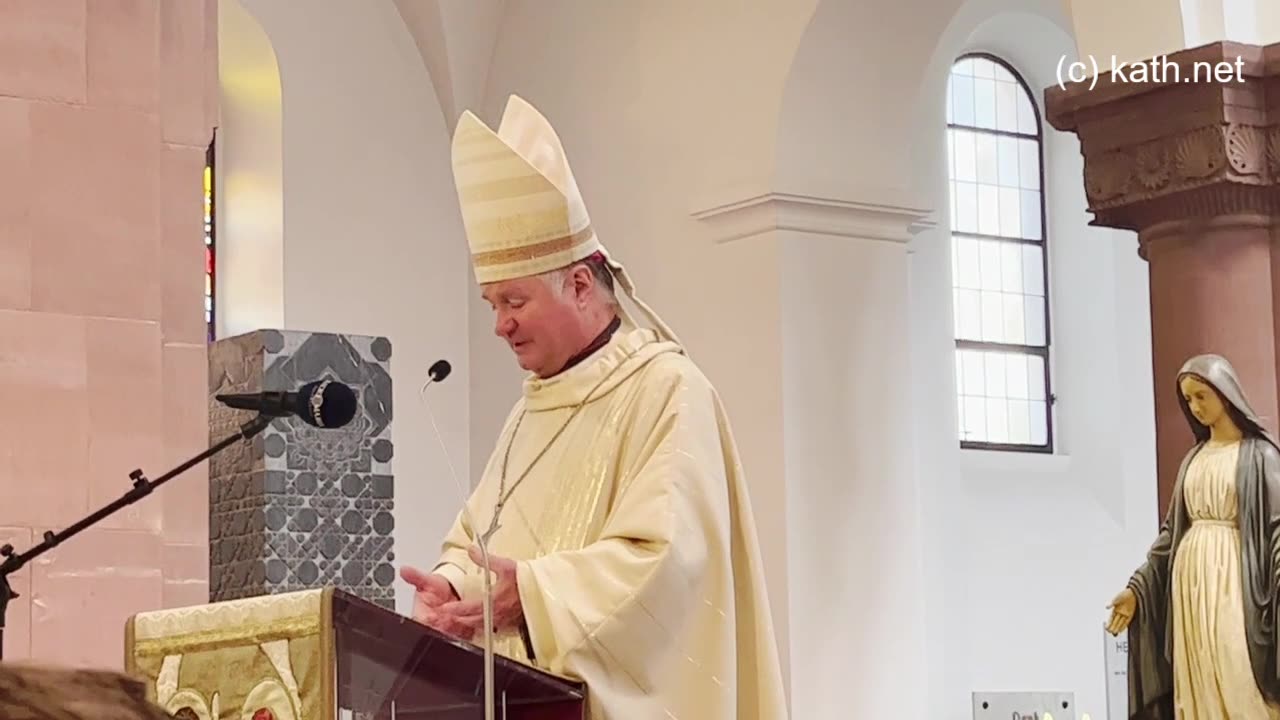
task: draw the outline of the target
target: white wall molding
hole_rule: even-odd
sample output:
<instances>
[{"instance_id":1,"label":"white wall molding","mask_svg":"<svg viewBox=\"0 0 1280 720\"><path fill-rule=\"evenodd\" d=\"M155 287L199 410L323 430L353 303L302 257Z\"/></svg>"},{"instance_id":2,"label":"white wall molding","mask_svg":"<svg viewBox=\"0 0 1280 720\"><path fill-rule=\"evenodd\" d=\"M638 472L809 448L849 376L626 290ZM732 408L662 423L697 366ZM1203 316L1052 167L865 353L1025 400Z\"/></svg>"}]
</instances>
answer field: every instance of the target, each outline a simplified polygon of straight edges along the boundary
<instances>
[{"instance_id":1,"label":"white wall molding","mask_svg":"<svg viewBox=\"0 0 1280 720\"><path fill-rule=\"evenodd\" d=\"M820 196L768 191L743 194L736 200L718 202L691 213L712 230L714 242L723 243L747 238L776 230L788 230L815 234L906 243L917 233L936 225L929 210L898 205L840 199Z\"/></svg>"}]
</instances>

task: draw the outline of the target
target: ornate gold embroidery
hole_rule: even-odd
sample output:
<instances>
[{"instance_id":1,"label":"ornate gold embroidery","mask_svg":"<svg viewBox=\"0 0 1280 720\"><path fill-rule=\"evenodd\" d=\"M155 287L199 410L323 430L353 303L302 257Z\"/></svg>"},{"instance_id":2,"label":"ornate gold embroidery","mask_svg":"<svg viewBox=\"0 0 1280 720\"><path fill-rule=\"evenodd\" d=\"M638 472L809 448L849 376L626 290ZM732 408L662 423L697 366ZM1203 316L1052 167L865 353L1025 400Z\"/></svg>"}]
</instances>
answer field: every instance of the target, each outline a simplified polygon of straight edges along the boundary
<instances>
[{"instance_id":1,"label":"ornate gold embroidery","mask_svg":"<svg viewBox=\"0 0 1280 720\"><path fill-rule=\"evenodd\" d=\"M155 638L135 641L135 653L139 655L180 654L210 649L229 643L238 642L260 644L316 633L320 630L320 617L275 621L270 627L231 627L184 634L180 636Z\"/></svg>"},{"instance_id":2,"label":"ornate gold embroidery","mask_svg":"<svg viewBox=\"0 0 1280 720\"><path fill-rule=\"evenodd\" d=\"M294 705L287 690L280 682L268 679L260 682L250 691L243 704L240 715L241 720L260 720L262 711L267 711L273 720L298 720L299 711Z\"/></svg>"},{"instance_id":3,"label":"ornate gold embroidery","mask_svg":"<svg viewBox=\"0 0 1280 720\"><path fill-rule=\"evenodd\" d=\"M282 595L266 596L199 607L140 614L129 623L128 665L133 673L151 679L159 704L172 714L181 713L186 720L223 720L220 707L227 704L230 718L245 720L301 720L333 715L333 646L329 589Z\"/></svg>"},{"instance_id":4,"label":"ornate gold embroidery","mask_svg":"<svg viewBox=\"0 0 1280 720\"><path fill-rule=\"evenodd\" d=\"M140 613L133 620L133 639L138 642L158 638L173 638L238 628L246 638L267 629L278 627L279 622L288 618L308 618L318 622L324 590L309 590L292 593L262 596L207 605Z\"/></svg>"},{"instance_id":5,"label":"ornate gold embroidery","mask_svg":"<svg viewBox=\"0 0 1280 720\"><path fill-rule=\"evenodd\" d=\"M592 226L588 226L582 230L570 235L552 239L528 246L481 252L472 255L472 262L477 267L484 267L532 259L565 251L589 241L593 234Z\"/></svg>"}]
</instances>

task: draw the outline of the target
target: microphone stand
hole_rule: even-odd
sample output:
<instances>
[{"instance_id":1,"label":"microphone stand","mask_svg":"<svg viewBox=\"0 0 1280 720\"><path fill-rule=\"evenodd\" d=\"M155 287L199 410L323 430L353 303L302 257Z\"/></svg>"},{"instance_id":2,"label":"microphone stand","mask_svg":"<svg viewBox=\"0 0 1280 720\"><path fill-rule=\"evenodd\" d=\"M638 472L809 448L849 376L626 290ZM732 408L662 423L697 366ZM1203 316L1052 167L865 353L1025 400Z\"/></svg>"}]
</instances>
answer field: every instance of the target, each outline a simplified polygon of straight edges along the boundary
<instances>
[{"instance_id":1,"label":"microphone stand","mask_svg":"<svg viewBox=\"0 0 1280 720\"><path fill-rule=\"evenodd\" d=\"M139 468L129 474L134 486L121 497L59 533L46 531L40 544L21 554L15 554L12 544L6 544L0 547L0 554L5 560L0 565L0 661L3 657L5 618L9 601L19 596L10 587L9 575L16 572L38 556L121 509L136 502L149 494L157 487L240 440L249 440L266 429L274 418L269 415L260 414L252 420L242 425L237 433L223 440L154 481L148 480Z\"/></svg>"}]
</instances>

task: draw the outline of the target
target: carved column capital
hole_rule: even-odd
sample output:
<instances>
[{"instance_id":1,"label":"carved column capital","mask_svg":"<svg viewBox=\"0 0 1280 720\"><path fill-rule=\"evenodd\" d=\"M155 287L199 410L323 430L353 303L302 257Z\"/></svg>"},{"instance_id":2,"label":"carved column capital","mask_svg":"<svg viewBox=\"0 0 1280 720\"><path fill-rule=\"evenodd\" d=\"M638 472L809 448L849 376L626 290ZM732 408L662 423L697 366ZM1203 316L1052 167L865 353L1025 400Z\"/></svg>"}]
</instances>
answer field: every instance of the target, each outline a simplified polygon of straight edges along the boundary
<instances>
[{"instance_id":1,"label":"carved column capital","mask_svg":"<svg viewBox=\"0 0 1280 720\"><path fill-rule=\"evenodd\" d=\"M1137 231L1140 255L1148 262L1160 518L1170 499L1182 459L1194 440L1174 390L1178 370L1188 358L1207 351L1223 355L1235 366L1255 408L1265 417L1280 417L1277 366L1280 349L1280 285L1274 282L1280 261L1280 44L1264 47L1216 43L1148 61L1151 71L1108 73L1091 80L1045 91L1047 122L1079 136L1084 162L1084 182L1093 224Z\"/></svg>"},{"instance_id":2,"label":"carved column capital","mask_svg":"<svg viewBox=\"0 0 1280 720\"><path fill-rule=\"evenodd\" d=\"M1048 89L1045 94L1047 119L1056 129L1075 132L1081 141L1087 199L1097 225L1141 231L1157 223L1232 215L1280 215L1280 44L1262 47L1225 43L1216 43L1148 61L1149 70L1141 74L1128 67L1081 82Z\"/></svg>"}]
</instances>

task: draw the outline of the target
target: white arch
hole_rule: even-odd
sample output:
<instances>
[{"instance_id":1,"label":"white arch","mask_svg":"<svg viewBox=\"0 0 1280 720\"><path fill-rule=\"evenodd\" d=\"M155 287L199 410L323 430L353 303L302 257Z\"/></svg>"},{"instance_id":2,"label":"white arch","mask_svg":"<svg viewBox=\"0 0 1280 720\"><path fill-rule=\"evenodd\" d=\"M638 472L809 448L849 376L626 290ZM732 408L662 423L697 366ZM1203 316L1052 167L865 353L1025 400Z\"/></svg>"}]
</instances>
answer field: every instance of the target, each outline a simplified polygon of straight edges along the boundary
<instances>
[{"instance_id":1,"label":"white arch","mask_svg":"<svg viewBox=\"0 0 1280 720\"><path fill-rule=\"evenodd\" d=\"M459 112L455 97L449 60L448 43L449 39L442 16L443 7L437 2L419 2L412 0L394 0L394 4L414 40L429 75L444 116L445 123L451 130Z\"/></svg>"},{"instance_id":2,"label":"white arch","mask_svg":"<svg viewBox=\"0 0 1280 720\"><path fill-rule=\"evenodd\" d=\"M774 191L828 198L849 199L900 206L913 204L911 168L902 151L910 146L912 123L908 120L930 52L945 23L943 8L957 0L904 0L888 6L874 3L820 2L798 44L779 102L773 185ZM853 88L874 88L874 106L868 106L866 98L848 91Z\"/></svg>"},{"instance_id":3,"label":"white arch","mask_svg":"<svg viewBox=\"0 0 1280 720\"><path fill-rule=\"evenodd\" d=\"M417 46L431 78L447 126L451 132L461 112L466 109L479 110L483 100L491 61L506 9L505 0L469 0L464 3L423 2L419 0L393 0Z\"/></svg>"},{"instance_id":4,"label":"white arch","mask_svg":"<svg viewBox=\"0 0 1280 720\"><path fill-rule=\"evenodd\" d=\"M220 106L216 165L215 212L217 223L216 321L218 338L266 327L282 328L284 320L284 269L282 91L279 69L273 44L255 17L237 0L218 2L218 47Z\"/></svg>"}]
</instances>

